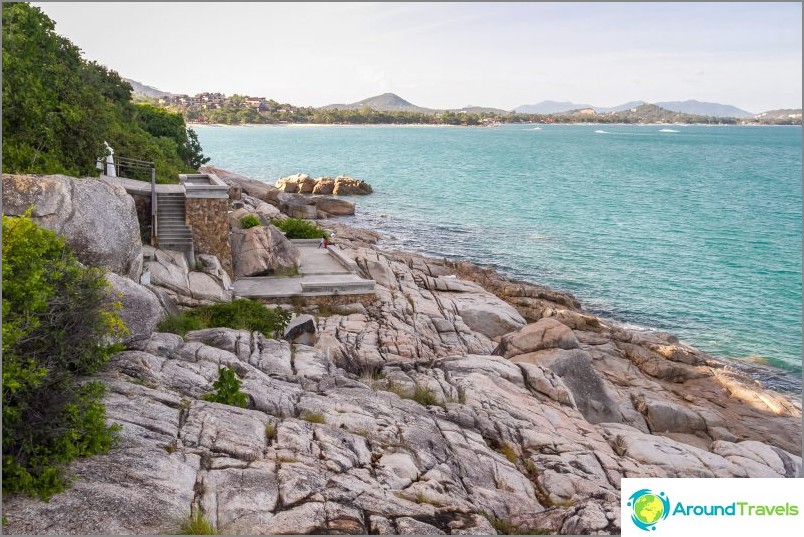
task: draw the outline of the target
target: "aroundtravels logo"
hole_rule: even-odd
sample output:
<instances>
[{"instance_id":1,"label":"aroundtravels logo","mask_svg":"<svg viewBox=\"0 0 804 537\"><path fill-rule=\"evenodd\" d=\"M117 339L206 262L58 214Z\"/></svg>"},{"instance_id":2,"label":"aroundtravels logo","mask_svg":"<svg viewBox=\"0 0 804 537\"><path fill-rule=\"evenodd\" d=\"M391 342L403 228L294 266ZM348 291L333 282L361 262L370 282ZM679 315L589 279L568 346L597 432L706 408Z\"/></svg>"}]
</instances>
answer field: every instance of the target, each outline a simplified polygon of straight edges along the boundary
<instances>
[{"instance_id":1,"label":"aroundtravels logo","mask_svg":"<svg viewBox=\"0 0 804 537\"><path fill-rule=\"evenodd\" d=\"M656 529L656 523L667 518L670 512L670 501L665 493L661 492L657 495L649 489L641 489L631 495L627 504L632 509L631 520L636 526L642 530L647 531Z\"/></svg>"}]
</instances>

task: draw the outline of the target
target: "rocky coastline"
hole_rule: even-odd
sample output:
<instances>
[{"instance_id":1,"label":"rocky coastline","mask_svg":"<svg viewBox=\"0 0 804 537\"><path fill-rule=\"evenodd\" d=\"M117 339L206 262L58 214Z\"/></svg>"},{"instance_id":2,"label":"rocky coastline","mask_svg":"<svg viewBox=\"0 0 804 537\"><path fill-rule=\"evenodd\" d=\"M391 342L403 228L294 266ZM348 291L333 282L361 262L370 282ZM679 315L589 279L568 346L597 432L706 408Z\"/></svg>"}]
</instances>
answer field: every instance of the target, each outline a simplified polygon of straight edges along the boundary
<instances>
[{"instance_id":1,"label":"rocky coastline","mask_svg":"<svg viewBox=\"0 0 804 537\"><path fill-rule=\"evenodd\" d=\"M194 272L166 253L152 253L162 267L155 288L131 280L131 261L110 267L117 289L149 306L135 308L133 298L122 302L138 332L102 373L109 419L123 426L120 448L73 465L74 486L47 503L20 496L3 498L8 533L172 533L190 512L202 512L222 534L348 533L353 534L489 534L531 531L568 534L619 534L621 477L802 477L801 400L766 389L743 372L681 342L671 334L630 330L585 312L573 295L510 279L477 265L382 249L379 234L324 220L344 254L377 284L375 300L345 304L288 304L300 314L312 315L316 327L301 343L233 329L213 328L179 335L154 332L155 322L168 308L228 299L211 291L195 296L189 282L197 271L225 291L227 281L212 259ZM271 219L288 213L287 194L262 182L217 169L220 179L243 190L243 210ZM236 371L250 400L246 409L202 401L223 364ZM19 180L19 205L29 202L36 182ZM137 215L113 187L103 186L125 206L115 213ZM4 177L4 207L12 182ZM62 211L40 210L42 220ZM138 235L127 229L133 250ZM81 229L95 229L101 223L86 222Z\"/></svg>"}]
</instances>

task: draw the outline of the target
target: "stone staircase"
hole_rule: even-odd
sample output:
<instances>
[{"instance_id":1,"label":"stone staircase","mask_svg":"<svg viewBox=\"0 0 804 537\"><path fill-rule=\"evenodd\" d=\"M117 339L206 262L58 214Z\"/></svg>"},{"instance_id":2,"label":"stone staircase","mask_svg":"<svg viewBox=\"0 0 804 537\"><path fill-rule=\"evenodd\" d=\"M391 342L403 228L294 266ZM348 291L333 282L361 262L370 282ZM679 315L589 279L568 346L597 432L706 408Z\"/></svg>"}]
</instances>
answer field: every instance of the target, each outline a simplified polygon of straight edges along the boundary
<instances>
[{"instance_id":1,"label":"stone staircase","mask_svg":"<svg viewBox=\"0 0 804 537\"><path fill-rule=\"evenodd\" d=\"M194 264L194 252L191 228L186 225L185 206L185 194L180 192L175 193L157 192L157 240L159 249L180 251L185 253L189 263Z\"/></svg>"}]
</instances>

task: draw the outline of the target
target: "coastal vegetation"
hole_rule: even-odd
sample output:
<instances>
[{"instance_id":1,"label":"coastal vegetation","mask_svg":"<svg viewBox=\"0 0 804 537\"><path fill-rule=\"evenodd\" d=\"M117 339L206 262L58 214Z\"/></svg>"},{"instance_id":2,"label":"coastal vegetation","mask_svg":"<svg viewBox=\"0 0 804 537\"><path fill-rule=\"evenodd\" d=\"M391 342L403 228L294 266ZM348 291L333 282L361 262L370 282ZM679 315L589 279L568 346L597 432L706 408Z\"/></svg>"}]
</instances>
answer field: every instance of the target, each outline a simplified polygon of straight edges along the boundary
<instances>
[{"instance_id":1,"label":"coastal vegetation","mask_svg":"<svg viewBox=\"0 0 804 537\"><path fill-rule=\"evenodd\" d=\"M203 395L203 400L244 408L248 402L248 395L240 391L241 382L237 377L233 369L226 367L219 368L219 379L212 384L215 392Z\"/></svg>"},{"instance_id":2,"label":"coastal vegetation","mask_svg":"<svg viewBox=\"0 0 804 537\"><path fill-rule=\"evenodd\" d=\"M241 220L241 225L243 229L249 229L253 227L259 226L261 224L259 219L256 215L251 214L244 216Z\"/></svg>"},{"instance_id":3,"label":"coastal vegetation","mask_svg":"<svg viewBox=\"0 0 804 537\"><path fill-rule=\"evenodd\" d=\"M629 109L611 112L598 112L592 109L583 109L551 114L510 112L493 109L443 110L431 110L412 106L402 109L384 109L366 104L360 106L346 105L340 109L334 105L322 108L299 107L286 103L281 104L271 99L261 101L258 106L254 104L254 100L241 95L215 97L216 103L205 102L202 98L163 99L149 98L148 102L177 114L181 114L188 122L239 125L244 124L416 124L470 126L485 126L507 123L563 124L568 123L634 124L647 123L722 124L752 123L800 124L800 120L786 116L742 119L707 116L668 110L654 104L641 104Z\"/></svg>"},{"instance_id":4,"label":"coastal vegetation","mask_svg":"<svg viewBox=\"0 0 804 537\"><path fill-rule=\"evenodd\" d=\"M231 302L198 307L184 312L177 316L171 316L161 321L157 327L158 331L175 333L183 336L189 331L215 327L222 327L262 332L267 338L281 337L291 318L291 314L278 307L269 309L258 302L247 299L238 299Z\"/></svg>"},{"instance_id":5,"label":"coastal vegetation","mask_svg":"<svg viewBox=\"0 0 804 537\"><path fill-rule=\"evenodd\" d=\"M187 129L182 115L148 104L135 104L132 100L132 87L114 71L82 57L81 50L67 39L55 33L55 23L38 8L25 3L4 3L2 7L3 145L3 173L61 173L74 176L96 175L96 159L106 154L104 141L108 142L118 156L155 162L159 182L176 182L178 173L192 172L208 160L203 155L195 133Z\"/></svg>"},{"instance_id":6,"label":"coastal vegetation","mask_svg":"<svg viewBox=\"0 0 804 537\"><path fill-rule=\"evenodd\" d=\"M104 384L86 379L104 365L117 346L108 344L109 338L122 337L127 331L119 316L120 303L109 299L109 289L102 270L81 265L60 236L36 225L28 216L8 217L3 215L2 271L3 283L2 314L3 392L3 492L19 492L46 499L65 488L64 466L76 458L106 452L114 445L119 425L107 426L104 407L101 402L104 392Z\"/></svg>"},{"instance_id":7,"label":"coastal vegetation","mask_svg":"<svg viewBox=\"0 0 804 537\"><path fill-rule=\"evenodd\" d=\"M312 239L329 237L324 229L311 222L301 219L290 217L285 219L272 222L274 226L283 231L288 239Z\"/></svg>"}]
</instances>

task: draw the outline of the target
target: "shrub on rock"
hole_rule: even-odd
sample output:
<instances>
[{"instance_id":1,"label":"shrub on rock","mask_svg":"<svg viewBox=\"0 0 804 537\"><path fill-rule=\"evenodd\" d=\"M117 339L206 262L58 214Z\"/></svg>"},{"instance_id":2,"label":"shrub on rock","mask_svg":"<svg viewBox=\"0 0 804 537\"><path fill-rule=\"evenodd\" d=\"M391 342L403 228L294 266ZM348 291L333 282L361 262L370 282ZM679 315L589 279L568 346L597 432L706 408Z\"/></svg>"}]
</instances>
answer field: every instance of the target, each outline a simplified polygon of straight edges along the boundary
<instances>
[{"instance_id":1,"label":"shrub on rock","mask_svg":"<svg viewBox=\"0 0 804 537\"><path fill-rule=\"evenodd\" d=\"M46 499L66 486L62 467L77 457L106 452L113 446L117 426L107 427L102 399L105 387L97 382L79 383L78 379L99 371L116 349L104 343L110 337L121 337L127 331L118 314L119 303L108 301L109 289L102 270L81 265L60 236L36 225L28 216L6 217L2 217L3 242L2 255L3 297L2 301L3 403L3 492L21 492Z\"/></svg>"}]
</instances>

